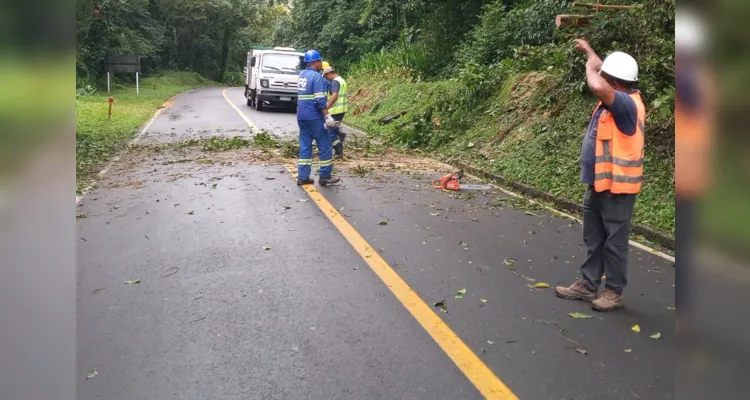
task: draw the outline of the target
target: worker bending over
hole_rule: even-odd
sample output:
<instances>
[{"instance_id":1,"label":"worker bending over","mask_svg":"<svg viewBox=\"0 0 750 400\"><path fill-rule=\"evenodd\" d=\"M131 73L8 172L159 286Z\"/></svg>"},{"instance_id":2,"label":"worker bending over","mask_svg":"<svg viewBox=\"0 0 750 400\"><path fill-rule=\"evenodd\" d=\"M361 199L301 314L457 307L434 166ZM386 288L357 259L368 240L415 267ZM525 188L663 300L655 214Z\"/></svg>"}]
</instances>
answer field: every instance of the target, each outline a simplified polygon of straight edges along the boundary
<instances>
[{"instance_id":1,"label":"worker bending over","mask_svg":"<svg viewBox=\"0 0 750 400\"><path fill-rule=\"evenodd\" d=\"M340 123L348 110L347 87L346 81L340 76L339 76L334 68L330 66L323 71L323 75L330 84L330 92L328 97L327 106L329 112L337 123L335 127L328 130L334 151L335 151L334 158L343 158L343 145L346 134L340 131Z\"/></svg>"},{"instance_id":2,"label":"worker bending over","mask_svg":"<svg viewBox=\"0 0 750 400\"><path fill-rule=\"evenodd\" d=\"M586 78L589 89L599 98L583 141L581 155L581 181L588 185L583 202L583 236L587 251L587 258L581 266L582 279L578 279L569 287L557 286L556 291L557 296L568 299L591 301L593 309L600 311L611 311L623 306L623 291L627 284L627 272L629 241L629 234L636 195L640 191L643 179L645 107L639 92L635 87L638 77L638 66L633 57L622 52L614 52L602 61L586 41L577 39L575 48L587 55ZM606 279L603 292L597 295L605 273Z\"/></svg>"},{"instance_id":3,"label":"worker bending over","mask_svg":"<svg viewBox=\"0 0 750 400\"><path fill-rule=\"evenodd\" d=\"M324 60L323 62L322 60L321 71L321 76L324 77L324 71L331 66L329 62ZM330 83L327 79L323 79L324 89L324 91L327 95L330 91Z\"/></svg>"},{"instance_id":4,"label":"worker bending over","mask_svg":"<svg viewBox=\"0 0 750 400\"><path fill-rule=\"evenodd\" d=\"M304 55L303 59L306 65L306 69L300 72L298 83L298 97L297 118L300 131L299 142L300 146L298 166L298 185L314 184L314 180L310 179L313 155L312 146L313 140L317 144L320 162L320 175L319 184L323 186L339 182L339 178L332 176L332 146L326 128L335 127L335 121L328 112L326 101L326 94L322 76L320 72L322 66L320 53L315 50L309 50Z\"/></svg>"}]
</instances>

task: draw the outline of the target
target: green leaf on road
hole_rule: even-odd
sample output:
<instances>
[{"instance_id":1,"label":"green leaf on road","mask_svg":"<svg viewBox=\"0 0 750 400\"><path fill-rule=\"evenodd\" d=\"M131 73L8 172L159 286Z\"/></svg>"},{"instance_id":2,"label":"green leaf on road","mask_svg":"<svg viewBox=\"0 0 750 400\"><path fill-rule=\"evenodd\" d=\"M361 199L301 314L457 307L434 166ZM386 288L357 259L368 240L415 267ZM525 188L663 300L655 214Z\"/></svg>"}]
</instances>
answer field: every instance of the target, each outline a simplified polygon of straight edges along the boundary
<instances>
[{"instance_id":1,"label":"green leaf on road","mask_svg":"<svg viewBox=\"0 0 750 400\"><path fill-rule=\"evenodd\" d=\"M487 343L491 345L493 345L496 343L493 341L488 340Z\"/></svg>"},{"instance_id":2,"label":"green leaf on road","mask_svg":"<svg viewBox=\"0 0 750 400\"><path fill-rule=\"evenodd\" d=\"M507 258L505 259L504 259L503 263L508 266L514 266L516 260L512 258Z\"/></svg>"},{"instance_id":3,"label":"green leaf on road","mask_svg":"<svg viewBox=\"0 0 750 400\"><path fill-rule=\"evenodd\" d=\"M137 284L141 283L141 278L136 278L138 279L130 280L126 280L125 283L126 284L130 285Z\"/></svg>"},{"instance_id":4,"label":"green leaf on road","mask_svg":"<svg viewBox=\"0 0 750 400\"><path fill-rule=\"evenodd\" d=\"M263 249L267 251L267 250L271 250L271 247L269 246L264 246Z\"/></svg>"},{"instance_id":5,"label":"green leaf on road","mask_svg":"<svg viewBox=\"0 0 750 400\"><path fill-rule=\"evenodd\" d=\"M436 307L444 307L445 305L445 299L444 299L434 303L433 302L433 306Z\"/></svg>"},{"instance_id":6,"label":"green leaf on road","mask_svg":"<svg viewBox=\"0 0 750 400\"><path fill-rule=\"evenodd\" d=\"M458 299L462 299L467 292L468 291L464 288L465 289L457 290L455 298Z\"/></svg>"},{"instance_id":7,"label":"green leaf on road","mask_svg":"<svg viewBox=\"0 0 750 400\"><path fill-rule=\"evenodd\" d=\"M440 212L431 212L430 215L433 216L439 216L440 214Z\"/></svg>"},{"instance_id":8,"label":"green leaf on road","mask_svg":"<svg viewBox=\"0 0 750 400\"><path fill-rule=\"evenodd\" d=\"M86 374L86 379L90 379L93 378L98 375L98 371L95 369L93 369Z\"/></svg>"},{"instance_id":9,"label":"green leaf on road","mask_svg":"<svg viewBox=\"0 0 750 400\"><path fill-rule=\"evenodd\" d=\"M658 333L655 333L649 336L652 339L660 339L661 337L661 333L657 332Z\"/></svg>"},{"instance_id":10,"label":"green leaf on road","mask_svg":"<svg viewBox=\"0 0 750 400\"><path fill-rule=\"evenodd\" d=\"M488 303L488 300L486 299L480 299L481 303Z\"/></svg>"},{"instance_id":11,"label":"green leaf on road","mask_svg":"<svg viewBox=\"0 0 750 400\"><path fill-rule=\"evenodd\" d=\"M632 349L624 349L624 352L629 353L633 352L632 351Z\"/></svg>"},{"instance_id":12,"label":"green leaf on road","mask_svg":"<svg viewBox=\"0 0 750 400\"><path fill-rule=\"evenodd\" d=\"M637 333L639 333L641 330L640 326L637 324L633 326L632 325L631 330Z\"/></svg>"},{"instance_id":13,"label":"green leaf on road","mask_svg":"<svg viewBox=\"0 0 750 400\"><path fill-rule=\"evenodd\" d=\"M525 214L531 216L538 216L538 215L534 213L529 211L525 211Z\"/></svg>"},{"instance_id":14,"label":"green leaf on road","mask_svg":"<svg viewBox=\"0 0 750 400\"><path fill-rule=\"evenodd\" d=\"M386 221L381 221L379 224L379 225L384 226L384 225L388 225L388 222Z\"/></svg>"},{"instance_id":15,"label":"green leaf on road","mask_svg":"<svg viewBox=\"0 0 750 400\"><path fill-rule=\"evenodd\" d=\"M569 315L569 316L576 319L589 319L593 317L592 315L585 314L576 312L572 312L567 314Z\"/></svg>"},{"instance_id":16,"label":"green leaf on road","mask_svg":"<svg viewBox=\"0 0 750 400\"><path fill-rule=\"evenodd\" d=\"M533 287L539 289L549 288L550 286L549 284L542 282L541 282L534 284Z\"/></svg>"},{"instance_id":17,"label":"green leaf on road","mask_svg":"<svg viewBox=\"0 0 750 400\"><path fill-rule=\"evenodd\" d=\"M677 308L672 306L667 306L667 309L670 310L674 310Z\"/></svg>"}]
</instances>

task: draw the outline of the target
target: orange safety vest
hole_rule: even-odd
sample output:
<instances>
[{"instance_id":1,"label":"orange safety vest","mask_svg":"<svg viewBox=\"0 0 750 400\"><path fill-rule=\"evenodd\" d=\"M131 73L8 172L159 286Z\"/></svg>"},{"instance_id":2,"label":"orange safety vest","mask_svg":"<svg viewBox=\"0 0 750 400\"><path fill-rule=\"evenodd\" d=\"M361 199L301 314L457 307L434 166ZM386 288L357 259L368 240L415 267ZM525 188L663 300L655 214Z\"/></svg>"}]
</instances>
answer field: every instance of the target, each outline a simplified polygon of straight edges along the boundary
<instances>
[{"instance_id":1,"label":"orange safety vest","mask_svg":"<svg viewBox=\"0 0 750 400\"><path fill-rule=\"evenodd\" d=\"M679 99L676 98L675 105L675 191L678 196L695 197L702 194L707 185L710 167L710 131L708 121L704 111L683 111Z\"/></svg>"},{"instance_id":2,"label":"orange safety vest","mask_svg":"<svg viewBox=\"0 0 750 400\"><path fill-rule=\"evenodd\" d=\"M645 108L639 92L629 94L635 102L637 109L637 121L635 134L627 135L619 130L611 113L607 109L603 110L599 119L597 131L594 188L596 192L610 191L616 194L635 194L640 191L643 179L644 149L644 134ZM600 101L593 113L603 105Z\"/></svg>"}]
</instances>

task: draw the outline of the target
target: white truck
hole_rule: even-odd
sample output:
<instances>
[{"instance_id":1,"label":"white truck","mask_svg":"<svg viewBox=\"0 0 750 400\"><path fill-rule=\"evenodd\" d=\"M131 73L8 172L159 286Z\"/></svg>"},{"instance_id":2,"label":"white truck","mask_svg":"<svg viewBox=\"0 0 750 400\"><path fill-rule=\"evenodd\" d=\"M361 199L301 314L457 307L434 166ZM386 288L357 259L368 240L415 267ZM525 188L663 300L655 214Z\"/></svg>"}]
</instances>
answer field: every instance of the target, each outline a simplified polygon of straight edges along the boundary
<instances>
[{"instance_id":1,"label":"white truck","mask_svg":"<svg viewBox=\"0 0 750 400\"><path fill-rule=\"evenodd\" d=\"M286 47L265 47L253 46L247 54L247 66L245 70L246 79L245 86L245 96L247 100L247 105L259 111L266 106L279 106L294 108L297 104L297 97L298 77L301 69L304 53L295 49Z\"/></svg>"}]
</instances>

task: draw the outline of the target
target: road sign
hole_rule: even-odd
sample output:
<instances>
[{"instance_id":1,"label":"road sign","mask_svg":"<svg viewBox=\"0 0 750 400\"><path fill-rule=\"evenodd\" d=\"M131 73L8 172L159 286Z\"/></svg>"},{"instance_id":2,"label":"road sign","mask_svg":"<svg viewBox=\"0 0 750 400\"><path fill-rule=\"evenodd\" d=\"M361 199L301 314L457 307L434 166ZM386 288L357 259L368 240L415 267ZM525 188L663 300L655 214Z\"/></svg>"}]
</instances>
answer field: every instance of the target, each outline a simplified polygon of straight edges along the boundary
<instances>
[{"instance_id":1,"label":"road sign","mask_svg":"<svg viewBox=\"0 0 750 400\"><path fill-rule=\"evenodd\" d=\"M107 55L105 59L105 66L107 74L107 82L108 92L110 92L110 73L136 73L136 91L139 95L139 75L141 71L141 57L137 55L128 54L126 55Z\"/></svg>"}]
</instances>

